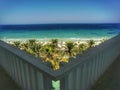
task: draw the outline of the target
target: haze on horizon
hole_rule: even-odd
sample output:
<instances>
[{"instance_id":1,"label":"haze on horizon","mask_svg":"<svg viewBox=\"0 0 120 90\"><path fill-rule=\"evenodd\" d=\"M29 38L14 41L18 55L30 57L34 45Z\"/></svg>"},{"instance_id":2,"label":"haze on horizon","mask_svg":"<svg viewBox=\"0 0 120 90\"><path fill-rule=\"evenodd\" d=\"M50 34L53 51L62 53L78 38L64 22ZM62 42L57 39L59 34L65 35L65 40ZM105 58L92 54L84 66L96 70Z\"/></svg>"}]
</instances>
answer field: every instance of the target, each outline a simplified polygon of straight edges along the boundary
<instances>
[{"instance_id":1,"label":"haze on horizon","mask_svg":"<svg viewBox=\"0 0 120 90\"><path fill-rule=\"evenodd\" d=\"M40 1L34 0L0 0L0 24L36 24L40 24L59 23L120 23L120 0L90 0L92 1L86 0L79 0L81 1L75 0L58 0L60 1L52 0L38 0Z\"/></svg>"}]
</instances>

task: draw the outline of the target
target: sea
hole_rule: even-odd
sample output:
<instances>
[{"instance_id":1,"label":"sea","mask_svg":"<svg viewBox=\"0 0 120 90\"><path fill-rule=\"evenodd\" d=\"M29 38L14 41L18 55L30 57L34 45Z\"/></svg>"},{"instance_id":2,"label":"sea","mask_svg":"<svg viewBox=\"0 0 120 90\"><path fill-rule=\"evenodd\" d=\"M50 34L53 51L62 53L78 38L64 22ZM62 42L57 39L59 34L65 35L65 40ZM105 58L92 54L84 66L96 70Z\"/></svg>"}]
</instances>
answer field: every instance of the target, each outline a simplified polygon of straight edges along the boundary
<instances>
[{"instance_id":1,"label":"sea","mask_svg":"<svg viewBox=\"0 0 120 90\"><path fill-rule=\"evenodd\" d=\"M66 29L66 26L64 29L64 26L59 28L58 27L54 28L38 28L36 29L28 27L30 28L22 28L24 29L20 28L19 29L17 28L1 28L0 31L0 39L3 40L17 40L28 39L32 39L47 40L55 38L61 40L78 40L95 39L108 39L113 37L119 34L120 34L120 28L116 27L113 28L112 26L106 28L106 26L101 28L102 27L98 27L99 26L98 24L97 29L96 26L92 26L92 28L87 26L87 28L85 28L85 26L81 28L81 26L77 28L76 28L72 26L73 28L69 27L71 26L69 24ZM54 25L51 26L54 27Z\"/></svg>"}]
</instances>

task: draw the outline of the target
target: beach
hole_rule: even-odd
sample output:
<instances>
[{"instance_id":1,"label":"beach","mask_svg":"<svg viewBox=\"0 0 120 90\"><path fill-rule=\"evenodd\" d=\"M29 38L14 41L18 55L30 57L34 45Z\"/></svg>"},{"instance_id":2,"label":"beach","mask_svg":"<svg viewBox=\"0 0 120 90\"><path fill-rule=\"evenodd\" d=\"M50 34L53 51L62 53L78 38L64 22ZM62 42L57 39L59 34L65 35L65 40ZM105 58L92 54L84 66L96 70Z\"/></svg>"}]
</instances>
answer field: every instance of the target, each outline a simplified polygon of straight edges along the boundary
<instances>
[{"instance_id":1,"label":"beach","mask_svg":"<svg viewBox=\"0 0 120 90\"><path fill-rule=\"evenodd\" d=\"M90 38L79 39L81 38L77 39L69 39L71 38L63 39L59 39L61 38L57 39L58 41L58 45L60 46L65 44L65 42L70 42L68 41L75 42L73 43L80 45L78 44L85 43L89 40L94 40L95 41L95 45L99 45L102 41L110 39L111 38L96 38L88 39ZM49 41L53 39L51 38L49 39L37 39L31 38L29 39L3 39L1 40L7 43L12 44L14 43L12 42L18 41L22 42L26 42L30 40L35 40L40 43L43 44L43 45L49 43L47 42L51 42ZM52 38L54 39L55 39L57 38Z\"/></svg>"}]
</instances>

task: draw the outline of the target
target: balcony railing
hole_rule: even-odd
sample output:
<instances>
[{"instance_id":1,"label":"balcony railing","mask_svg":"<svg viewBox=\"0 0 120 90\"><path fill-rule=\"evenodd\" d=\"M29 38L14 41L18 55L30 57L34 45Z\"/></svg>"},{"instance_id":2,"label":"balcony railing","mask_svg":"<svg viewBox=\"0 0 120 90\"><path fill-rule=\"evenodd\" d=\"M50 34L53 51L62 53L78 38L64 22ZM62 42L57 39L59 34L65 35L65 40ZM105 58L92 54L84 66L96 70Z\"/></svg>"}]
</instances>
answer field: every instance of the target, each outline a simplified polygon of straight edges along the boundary
<instances>
[{"instance_id":1,"label":"balcony railing","mask_svg":"<svg viewBox=\"0 0 120 90\"><path fill-rule=\"evenodd\" d=\"M36 58L32 55L29 54L24 51L22 51L15 47L9 45L2 41L0 41L0 64L6 71L17 84L24 90L90 90L90 89L94 84L96 81L106 70L112 63L120 54L120 35L106 41L103 43L95 47L91 48L83 53L84 54L79 55L74 59L75 58L70 58L70 62L64 66L59 70L55 71L48 67L42 62L41 58Z\"/></svg>"}]
</instances>

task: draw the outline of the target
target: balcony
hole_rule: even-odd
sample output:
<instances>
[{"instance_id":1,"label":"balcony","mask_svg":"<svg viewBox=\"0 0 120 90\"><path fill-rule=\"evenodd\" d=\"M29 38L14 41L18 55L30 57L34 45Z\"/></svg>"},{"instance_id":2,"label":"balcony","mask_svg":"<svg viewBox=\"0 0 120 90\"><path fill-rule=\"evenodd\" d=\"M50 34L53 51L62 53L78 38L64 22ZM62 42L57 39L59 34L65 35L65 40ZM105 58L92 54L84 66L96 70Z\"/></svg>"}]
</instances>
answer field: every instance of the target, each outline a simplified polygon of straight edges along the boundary
<instances>
[{"instance_id":1,"label":"balcony","mask_svg":"<svg viewBox=\"0 0 120 90\"><path fill-rule=\"evenodd\" d=\"M119 56L120 54L120 35L117 36L95 47L93 47L86 51L82 54L81 55L77 55L75 59L74 58L70 58L70 62L60 69L56 71L55 71L48 67L42 62L41 58L36 58L33 56L23 51L20 51L19 49L9 45L2 41L0 41L0 66L4 69L11 79L15 81L16 85L17 85L23 90L92 90L90 89L98 90L96 89L99 85L100 84L96 82L99 82L101 78L107 70ZM1 70L0 72L1 74Z\"/></svg>"}]
</instances>

